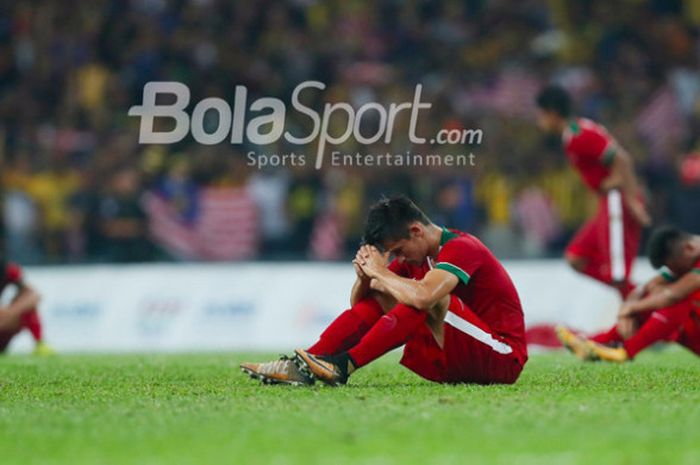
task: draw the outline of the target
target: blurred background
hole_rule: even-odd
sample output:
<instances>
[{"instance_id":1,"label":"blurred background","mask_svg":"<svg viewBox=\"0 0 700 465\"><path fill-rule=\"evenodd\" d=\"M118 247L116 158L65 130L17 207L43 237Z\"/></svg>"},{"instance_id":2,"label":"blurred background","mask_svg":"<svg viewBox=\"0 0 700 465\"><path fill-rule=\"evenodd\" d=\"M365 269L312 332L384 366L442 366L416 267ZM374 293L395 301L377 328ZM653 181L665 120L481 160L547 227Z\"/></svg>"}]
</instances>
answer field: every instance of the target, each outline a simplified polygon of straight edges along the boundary
<instances>
[{"instance_id":1,"label":"blurred background","mask_svg":"<svg viewBox=\"0 0 700 465\"><path fill-rule=\"evenodd\" d=\"M3 246L7 257L24 264L178 261L282 260L290 259L341 260L353 255L361 234L366 207L381 195L402 192L414 198L436 222L472 232L482 237L501 258L558 257L572 232L590 215L596 203L567 165L559 140L546 137L535 127L533 98L540 86L557 81L572 92L579 114L601 121L635 159L648 191L655 222L671 222L700 234L700 36L700 3L693 1L452 1L319 1L307 0L236 2L213 0L36 1L0 2L0 165ZM410 100L416 83L424 85L423 101L434 103L423 134L443 128L481 128L485 136L482 145L446 149L476 154L476 166L453 168L325 168L317 172L313 166L259 169L246 166L246 152L284 153L316 150L297 146L198 145L189 137L173 146L138 145L138 119L127 117L128 108L141 103L144 83L156 80L180 81L190 86L193 102L214 95L232 102L235 85L247 85L250 99L269 95L288 101L295 86L305 80L320 80L328 86L314 106L342 100L358 106L371 101L386 103ZM351 140L341 148L345 152L426 152L395 136L390 146L359 147ZM304 124L289 116L286 127Z\"/></svg>"}]
</instances>

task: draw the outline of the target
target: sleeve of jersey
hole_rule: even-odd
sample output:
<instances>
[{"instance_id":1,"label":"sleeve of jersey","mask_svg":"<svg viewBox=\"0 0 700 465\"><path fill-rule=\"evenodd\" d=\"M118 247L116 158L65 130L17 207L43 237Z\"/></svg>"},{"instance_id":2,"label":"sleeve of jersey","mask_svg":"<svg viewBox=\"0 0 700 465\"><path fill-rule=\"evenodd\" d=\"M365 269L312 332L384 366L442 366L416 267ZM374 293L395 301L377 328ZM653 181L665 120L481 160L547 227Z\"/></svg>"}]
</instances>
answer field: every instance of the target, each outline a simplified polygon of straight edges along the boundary
<instances>
[{"instance_id":1,"label":"sleeve of jersey","mask_svg":"<svg viewBox=\"0 0 700 465\"><path fill-rule=\"evenodd\" d=\"M21 281L22 277L22 272L21 268L17 265L13 263L8 263L5 270L5 275L7 283L17 283Z\"/></svg>"},{"instance_id":2,"label":"sleeve of jersey","mask_svg":"<svg viewBox=\"0 0 700 465\"><path fill-rule=\"evenodd\" d=\"M481 254L476 250L471 250L468 244L455 240L445 244L438 255L434 268L443 270L453 274L464 284L468 283L471 277L481 264Z\"/></svg>"},{"instance_id":3,"label":"sleeve of jersey","mask_svg":"<svg viewBox=\"0 0 700 465\"><path fill-rule=\"evenodd\" d=\"M597 161L607 166L611 164L615 155L615 148L613 143L609 138L597 131L590 129L585 129L580 134L573 138L571 145L571 150L577 153L581 156L585 158Z\"/></svg>"}]
</instances>

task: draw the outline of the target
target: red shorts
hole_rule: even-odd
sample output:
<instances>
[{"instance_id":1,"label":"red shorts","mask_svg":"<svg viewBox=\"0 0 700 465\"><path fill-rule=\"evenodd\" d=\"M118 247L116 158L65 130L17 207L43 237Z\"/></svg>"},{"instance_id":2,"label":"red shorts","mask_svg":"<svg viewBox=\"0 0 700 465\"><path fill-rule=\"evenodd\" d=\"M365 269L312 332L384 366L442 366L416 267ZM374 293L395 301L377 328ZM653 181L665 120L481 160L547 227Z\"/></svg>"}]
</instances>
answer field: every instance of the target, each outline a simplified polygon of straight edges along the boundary
<instances>
[{"instance_id":1,"label":"red shorts","mask_svg":"<svg viewBox=\"0 0 700 465\"><path fill-rule=\"evenodd\" d=\"M632 264L637 254L641 238L642 227L632 216L622 200L622 196L619 191L613 190L601 196L597 214L580 228L566 249L566 254L588 259L589 263L600 267L598 275L606 277L610 282L622 282L627 281L630 275Z\"/></svg>"},{"instance_id":2,"label":"red shorts","mask_svg":"<svg viewBox=\"0 0 700 465\"><path fill-rule=\"evenodd\" d=\"M691 312L690 316L684 323L679 331L679 333L676 342L684 346L699 356L700 356L700 309L695 309L695 311Z\"/></svg>"},{"instance_id":3,"label":"red shorts","mask_svg":"<svg viewBox=\"0 0 700 465\"><path fill-rule=\"evenodd\" d=\"M687 314L677 332L670 339L684 346L696 354L700 356L700 292L696 292L685 300L680 303L687 305L684 309Z\"/></svg>"},{"instance_id":4,"label":"red shorts","mask_svg":"<svg viewBox=\"0 0 700 465\"><path fill-rule=\"evenodd\" d=\"M432 381L444 383L476 383L481 384L502 383L511 384L517 380L527 359L527 351L523 344L512 344L492 332L488 326L456 296L451 296L449 308L443 324L444 332L444 348L439 346L431 330L427 325L423 325L406 343L401 363L420 376Z\"/></svg>"},{"instance_id":5,"label":"red shorts","mask_svg":"<svg viewBox=\"0 0 700 465\"><path fill-rule=\"evenodd\" d=\"M657 318L678 328L662 339L667 342L675 342L687 348L698 355L700 355L700 292L697 292L687 298L669 307L641 314L637 318L637 325L640 327L651 318Z\"/></svg>"}]
</instances>

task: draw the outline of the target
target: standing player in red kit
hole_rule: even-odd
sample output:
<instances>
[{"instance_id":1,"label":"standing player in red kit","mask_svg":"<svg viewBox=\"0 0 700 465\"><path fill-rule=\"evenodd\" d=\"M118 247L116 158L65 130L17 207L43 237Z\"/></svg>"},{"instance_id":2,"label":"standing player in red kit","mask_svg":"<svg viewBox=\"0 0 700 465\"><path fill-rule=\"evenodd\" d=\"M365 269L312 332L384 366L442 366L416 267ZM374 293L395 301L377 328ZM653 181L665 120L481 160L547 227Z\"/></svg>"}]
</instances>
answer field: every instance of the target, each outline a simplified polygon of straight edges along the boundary
<instances>
[{"instance_id":1,"label":"standing player in red kit","mask_svg":"<svg viewBox=\"0 0 700 465\"><path fill-rule=\"evenodd\" d=\"M39 295L23 280L21 268L15 264L6 262L0 258L0 296L9 285L16 287L16 294L7 306L0 305L0 352L4 352L14 336L24 329L29 330L35 342L34 355L50 355L54 352L43 340L42 327L38 312L36 309L39 302Z\"/></svg>"},{"instance_id":2,"label":"standing player in red kit","mask_svg":"<svg viewBox=\"0 0 700 465\"><path fill-rule=\"evenodd\" d=\"M546 132L561 135L567 157L584 182L599 198L598 212L577 233L566 249L566 259L575 270L617 289L624 299L634 287L630 281L631 266L639 248L642 227L649 225L651 221L646 209L636 177L631 157L602 126L588 119L571 116L571 98L565 90L557 86L548 86L540 92L536 100L539 111L538 125Z\"/></svg>"},{"instance_id":3,"label":"standing player in red kit","mask_svg":"<svg viewBox=\"0 0 700 465\"><path fill-rule=\"evenodd\" d=\"M527 359L523 315L518 295L505 269L485 246L472 235L434 225L417 206L407 198L400 197L379 201L369 211L363 244L353 261L357 276L351 295L351 308L343 313L322 333L318 342L306 350L298 348L294 357L261 364L245 363L240 367L253 377L268 382L307 384L317 379L331 385L344 384L352 373L390 351L405 344L401 363L422 377L439 383L515 383ZM388 255L395 257L389 264Z\"/></svg>"},{"instance_id":4,"label":"standing player in red kit","mask_svg":"<svg viewBox=\"0 0 700 465\"><path fill-rule=\"evenodd\" d=\"M661 273L646 284L637 288L620 307L617 324L607 332L588 340L564 328L560 329L560 335L566 347L583 360L599 360L615 362L630 361L641 351L657 342L677 342L700 356L700 236L690 234L672 227L662 227L655 231L649 242L649 256L653 267L661 269Z\"/></svg>"}]
</instances>

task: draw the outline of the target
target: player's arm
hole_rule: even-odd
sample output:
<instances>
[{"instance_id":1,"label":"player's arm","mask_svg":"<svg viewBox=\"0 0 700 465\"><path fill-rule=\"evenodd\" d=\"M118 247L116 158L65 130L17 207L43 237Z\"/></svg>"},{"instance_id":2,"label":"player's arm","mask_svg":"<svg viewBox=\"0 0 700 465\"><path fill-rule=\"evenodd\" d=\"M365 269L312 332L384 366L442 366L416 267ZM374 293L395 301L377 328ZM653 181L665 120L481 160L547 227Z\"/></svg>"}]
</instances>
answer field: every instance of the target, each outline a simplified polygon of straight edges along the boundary
<instances>
[{"instance_id":1,"label":"player's arm","mask_svg":"<svg viewBox=\"0 0 700 465\"><path fill-rule=\"evenodd\" d=\"M633 303L639 302L644 298L652 294L658 293L671 282L673 278L666 274L662 270L662 274L656 276L648 281L643 285L638 286L629 294L627 298L620 307L618 314L618 318L617 329L619 334L625 339L630 337L637 331L637 322L634 313L628 313L628 307Z\"/></svg>"},{"instance_id":2,"label":"player's arm","mask_svg":"<svg viewBox=\"0 0 700 465\"><path fill-rule=\"evenodd\" d=\"M603 189L609 189L619 187L623 197L623 200L636 220L641 224L647 226L651 223L651 219L643 203L638 197L638 187L631 157L624 149L616 145L616 146L609 148L606 152L612 153L610 162L611 174L603 183Z\"/></svg>"},{"instance_id":3,"label":"player's arm","mask_svg":"<svg viewBox=\"0 0 700 465\"><path fill-rule=\"evenodd\" d=\"M24 285L13 299L11 303L5 307L0 307L0 328L2 328L9 324L21 315L37 307L40 301L40 296L35 290L28 286Z\"/></svg>"},{"instance_id":4,"label":"player's arm","mask_svg":"<svg viewBox=\"0 0 700 465\"><path fill-rule=\"evenodd\" d=\"M450 293L458 283L458 277L444 270L434 269L430 271L420 280L415 280L398 276L386 268L386 270L374 275L371 284L372 288L389 294L401 303L418 309L427 311L433 308L439 301Z\"/></svg>"},{"instance_id":5,"label":"player's arm","mask_svg":"<svg viewBox=\"0 0 700 465\"><path fill-rule=\"evenodd\" d=\"M700 290L700 272L693 270L672 283L661 287L658 292L654 292L637 301L627 302L623 305L620 311L620 316L622 317L659 309L671 306L687 298L692 294Z\"/></svg>"},{"instance_id":6,"label":"player's arm","mask_svg":"<svg viewBox=\"0 0 700 465\"><path fill-rule=\"evenodd\" d=\"M371 278L366 275L359 264L362 260L362 250L367 247L363 246L356 252L356 256L352 263L356 274L356 280L351 290L350 303L352 307L361 300L371 296L381 300L378 291L371 289L370 284ZM383 302L389 306L390 302Z\"/></svg>"},{"instance_id":7,"label":"player's arm","mask_svg":"<svg viewBox=\"0 0 700 465\"><path fill-rule=\"evenodd\" d=\"M373 247L364 247L356 259L356 263L360 265L365 274L371 278L370 286L373 290L389 294L399 302L423 310L430 310L441 299L451 292L458 283L458 277L444 270L434 269L428 272L421 281L399 276L387 267L387 257Z\"/></svg>"},{"instance_id":8,"label":"player's arm","mask_svg":"<svg viewBox=\"0 0 700 465\"><path fill-rule=\"evenodd\" d=\"M638 286L630 293L625 301L625 303L633 302L638 301L648 295L657 291L663 286L669 285L670 280L662 275L658 275L648 281L643 285Z\"/></svg>"},{"instance_id":9,"label":"player's arm","mask_svg":"<svg viewBox=\"0 0 700 465\"><path fill-rule=\"evenodd\" d=\"M351 291L350 302L351 306L353 306L359 301L367 297L371 291L370 284L371 279L367 276L365 274L357 263L353 262L353 266L355 270L357 276L354 284Z\"/></svg>"}]
</instances>

